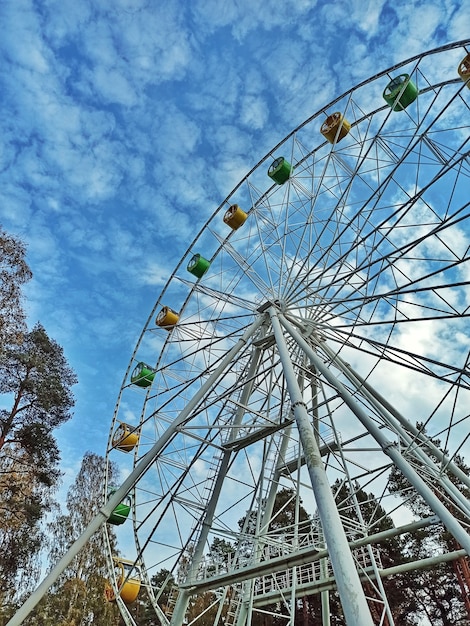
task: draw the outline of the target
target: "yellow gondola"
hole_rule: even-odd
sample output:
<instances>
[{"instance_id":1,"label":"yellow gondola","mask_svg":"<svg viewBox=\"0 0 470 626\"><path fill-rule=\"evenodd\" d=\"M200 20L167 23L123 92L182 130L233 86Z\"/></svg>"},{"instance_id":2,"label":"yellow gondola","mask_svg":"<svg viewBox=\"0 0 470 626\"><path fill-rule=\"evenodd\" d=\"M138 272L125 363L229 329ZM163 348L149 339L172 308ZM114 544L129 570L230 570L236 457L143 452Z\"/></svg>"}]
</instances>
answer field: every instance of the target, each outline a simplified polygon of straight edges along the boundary
<instances>
[{"instance_id":1,"label":"yellow gondola","mask_svg":"<svg viewBox=\"0 0 470 626\"><path fill-rule=\"evenodd\" d=\"M118 594L125 604L132 604L136 599L140 591L141 583L140 568L131 561L126 560L115 557L114 559L116 584L118 589ZM116 600L116 593L111 583L107 580L105 587L105 596L108 601L112 601Z\"/></svg>"},{"instance_id":2,"label":"yellow gondola","mask_svg":"<svg viewBox=\"0 0 470 626\"><path fill-rule=\"evenodd\" d=\"M321 132L329 142L333 144L336 140L337 143L347 135L351 128L350 122L339 112L335 112L328 116L320 128Z\"/></svg>"},{"instance_id":3,"label":"yellow gondola","mask_svg":"<svg viewBox=\"0 0 470 626\"><path fill-rule=\"evenodd\" d=\"M121 422L114 433L112 440L112 446L117 449L126 452L130 452L135 446L138 443L139 437L138 431L136 431L135 427L129 425L125 423Z\"/></svg>"},{"instance_id":4,"label":"yellow gondola","mask_svg":"<svg viewBox=\"0 0 470 626\"><path fill-rule=\"evenodd\" d=\"M178 313L169 307L164 306L158 314L156 318L156 324L160 327L164 328L169 331L176 325L179 319Z\"/></svg>"},{"instance_id":5,"label":"yellow gondola","mask_svg":"<svg viewBox=\"0 0 470 626\"><path fill-rule=\"evenodd\" d=\"M458 73L461 79L466 83L468 88L470 88L470 52L462 60L459 65L458 69Z\"/></svg>"},{"instance_id":6,"label":"yellow gondola","mask_svg":"<svg viewBox=\"0 0 470 626\"><path fill-rule=\"evenodd\" d=\"M238 229L239 227L243 225L246 220L248 216L246 212L241 209L236 203L227 210L224 216L223 221L234 230Z\"/></svg>"}]
</instances>

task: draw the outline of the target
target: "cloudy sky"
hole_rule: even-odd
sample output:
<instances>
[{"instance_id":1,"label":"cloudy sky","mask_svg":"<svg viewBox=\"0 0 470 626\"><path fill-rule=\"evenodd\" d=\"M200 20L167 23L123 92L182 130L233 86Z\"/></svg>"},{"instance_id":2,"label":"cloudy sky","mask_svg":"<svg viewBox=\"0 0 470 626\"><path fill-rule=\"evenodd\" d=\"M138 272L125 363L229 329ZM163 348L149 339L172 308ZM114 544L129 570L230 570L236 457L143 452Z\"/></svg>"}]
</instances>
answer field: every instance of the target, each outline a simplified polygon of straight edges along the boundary
<instances>
[{"instance_id":1,"label":"cloudy sky","mask_svg":"<svg viewBox=\"0 0 470 626\"><path fill-rule=\"evenodd\" d=\"M239 181L289 131L349 88L413 54L468 37L470 30L470 13L463 0L394 1L382 0L265 0L221 2L216 0L3 0L0 4L0 97L3 109L0 118L0 221L6 230L21 237L28 246L28 261L35 276L25 291L30 325L39 320L62 346L79 379L74 419L58 432L66 481L75 475L86 449L104 454L116 398L134 346L162 285L187 249L194 234Z\"/></svg>"}]
</instances>

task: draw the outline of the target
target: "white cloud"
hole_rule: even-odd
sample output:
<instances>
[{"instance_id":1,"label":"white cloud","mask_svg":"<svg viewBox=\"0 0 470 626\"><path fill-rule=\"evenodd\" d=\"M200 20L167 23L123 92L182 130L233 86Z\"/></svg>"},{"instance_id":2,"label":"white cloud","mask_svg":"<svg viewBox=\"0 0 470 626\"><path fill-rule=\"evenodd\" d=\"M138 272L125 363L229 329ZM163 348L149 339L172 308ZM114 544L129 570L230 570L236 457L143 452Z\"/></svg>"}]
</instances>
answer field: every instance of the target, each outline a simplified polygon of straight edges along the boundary
<instances>
[{"instance_id":1,"label":"white cloud","mask_svg":"<svg viewBox=\"0 0 470 626\"><path fill-rule=\"evenodd\" d=\"M264 128L268 117L267 102L260 97L252 96L248 96L243 99L240 117L240 122L245 126L252 129L257 130Z\"/></svg>"},{"instance_id":2,"label":"white cloud","mask_svg":"<svg viewBox=\"0 0 470 626\"><path fill-rule=\"evenodd\" d=\"M207 36L224 27L230 27L231 34L239 40L243 42L249 34L258 29L270 30L277 27L285 27L314 7L317 2L309 0L302 2L295 2L288 0L281 4L271 0L264 2L262 12L259 11L257 6L248 0L240 0L223 6L215 0L199 0L192 4L192 11L198 30Z\"/></svg>"},{"instance_id":3,"label":"white cloud","mask_svg":"<svg viewBox=\"0 0 470 626\"><path fill-rule=\"evenodd\" d=\"M448 28L449 41L456 41L463 40L467 37L470 30L470 15L467 8L463 2L461 3L455 3L450 18Z\"/></svg>"},{"instance_id":4,"label":"white cloud","mask_svg":"<svg viewBox=\"0 0 470 626\"><path fill-rule=\"evenodd\" d=\"M128 77L124 75L116 69L111 69L100 65L94 72L92 78L93 86L99 97L106 103L120 104L126 107L130 107L136 104L138 99L133 86L129 81Z\"/></svg>"}]
</instances>

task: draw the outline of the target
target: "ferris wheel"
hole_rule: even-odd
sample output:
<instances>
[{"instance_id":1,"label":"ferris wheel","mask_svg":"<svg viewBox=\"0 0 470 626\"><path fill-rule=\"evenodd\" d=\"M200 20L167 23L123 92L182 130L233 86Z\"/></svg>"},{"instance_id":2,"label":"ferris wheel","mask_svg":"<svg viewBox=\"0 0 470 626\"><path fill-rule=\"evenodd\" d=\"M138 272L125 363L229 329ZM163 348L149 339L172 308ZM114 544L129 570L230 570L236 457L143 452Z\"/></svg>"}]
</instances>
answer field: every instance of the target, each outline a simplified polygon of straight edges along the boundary
<instances>
[{"instance_id":1,"label":"ferris wheel","mask_svg":"<svg viewBox=\"0 0 470 626\"><path fill-rule=\"evenodd\" d=\"M204 623L244 626L266 615L283 616L290 625L303 597L318 597L317 618L330 625L331 598L337 593L347 625L394 624L394 611L387 599L387 576L424 564L383 563L382 541L443 523L455 540L455 550L441 557L456 562L469 550L470 504L462 493L470 481L457 462L469 454L470 372L469 368L470 250L470 62L469 39L422 54L364 81L324 107L285 137L245 176L202 227L165 284L143 330L126 372L111 426L107 456L129 475L131 502L121 502L113 520L125 561L110 552L110 599L118 601L126 623L134 624L130 603L147 590L161 624ZM418 516L412 505L418 497L429 514Z\"/></svg>"}]
</instances>

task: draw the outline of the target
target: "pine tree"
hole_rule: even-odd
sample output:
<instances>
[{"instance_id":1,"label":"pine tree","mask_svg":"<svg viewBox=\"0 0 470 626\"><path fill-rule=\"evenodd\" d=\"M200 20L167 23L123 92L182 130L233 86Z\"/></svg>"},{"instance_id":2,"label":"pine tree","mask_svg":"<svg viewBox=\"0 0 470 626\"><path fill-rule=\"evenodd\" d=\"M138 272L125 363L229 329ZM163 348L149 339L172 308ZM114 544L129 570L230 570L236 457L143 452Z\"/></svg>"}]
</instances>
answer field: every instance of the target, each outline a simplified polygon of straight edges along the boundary
<instances>
[{"instance_id":1,"label":"pine tree","mask_svg":"<svg viewBox=\"0 0 470 626\"><path fill-rule=\"evenodd\" d=\"M457 576L454 561L440 564L430 569L418 571L415 575L416 585L412 591L413 599L417 612L428 619L435 626L448 626L453 625L470 626L470 616L466 608ZM418 560L436 556L437 554L454 551L460 547L452 536L442 525L438 524L410 536L405 548L410 560ZM419 520L434 515L429 506L418 493L414 493L413 498L407 497L405 504ZM411 486L407 480L398 470L393 469L390 478L390 491L398 495L410 492ZM447 500L438 482L431 480L429 484L438 498L443 501ZM456 456L453 461L464 473L469 474L470 470L462 457ZM446 502L454 516L466 525L467 521L457 507ZM450 479L468 499L470 494L466 486L458 483L456 476L450 475ZM416 459L415 464L423 477L427 477L428 473L424 467L420 468ZM417 423L417 429L426 434L423 424ZM433 438L432 443L440 449L440 440ZM439 466L439 460L431 455L432 460ZM464 557L468 567L468 557Z\"/></svg>"},{"instance_id":2,"label":"pine tree","mask_svg":"<svg viewBox=\"0 0 470 626\"><path fill-rule=\"evenodd\" d=\"M48 336L44 328L38 323L32 331L26 334L22 342L5 346L0 363L0 391L10 408L0 408L0 507L0 598L3 603L12 601L18 594L27 590L21 581L34 581L35 564L43 539L41 520L54 506L53 496L60 477L58 466L60 456L53 430L70 418L73 401L71 387L76 381L76 377L65 359L62 348Z\"/></svg>"},{"instance_id":3,"label":"pine tree","mask_svg":"<svg viewBox=\"0 0 470 626\"><path fill-rule=\"evenodd\" d=\"M25 320L25 315L22 305L22 299L21 288L32 276L31 270L25 260L26 252L24 244L18 239L8 234L0 226L0 354L1 356L6 346L21 343L23 335L26 329Z\"/></svg>"},{"instance_id":4,"label":"pine tree","mask_svg":"<svg viewBox=\"0 0 470 626\"><path fill-rule=\"evenodd\" d=\"M26 336L21 344L7 347L0 363L0 394L7 394L13 398L11 409L2 409L0 413L0 451L6 443L18 445L33 457L34 464L47 465L49 460L54 461L57 450L50 432L71 418L71 410L74 404L71 388L77 381L75 374L66 361L62 348L53 340L49 338L43 326L38 323Z\"/></svg>"},{"instance_id":5,"label":"pine tree","mask_svg":"<svg viewBox=\"0 0 470 626\"><path fill-rule=\"evenodd\" d=\"M169 570L163 568L151 577L150 582L157 603L164 613L167 611L170 591L175 583L174 579ZM162 626L148 595L140 593L136 602L140 603L138 625L141 626Z\"/></svg>"},{"instance_id":6,"label":"pine tree","mask_svg":"<svg viewBox=\"0 0 470 626\"><path fill-rule=\"evenodd\" d=\"M210 547L208 555L208 566L207 568L210 573L218 573L227 572L229 567L230 561L233 557L235 550L234 545L224 539L217 537L215 537Z\"/></svg>"}]
</instances>

